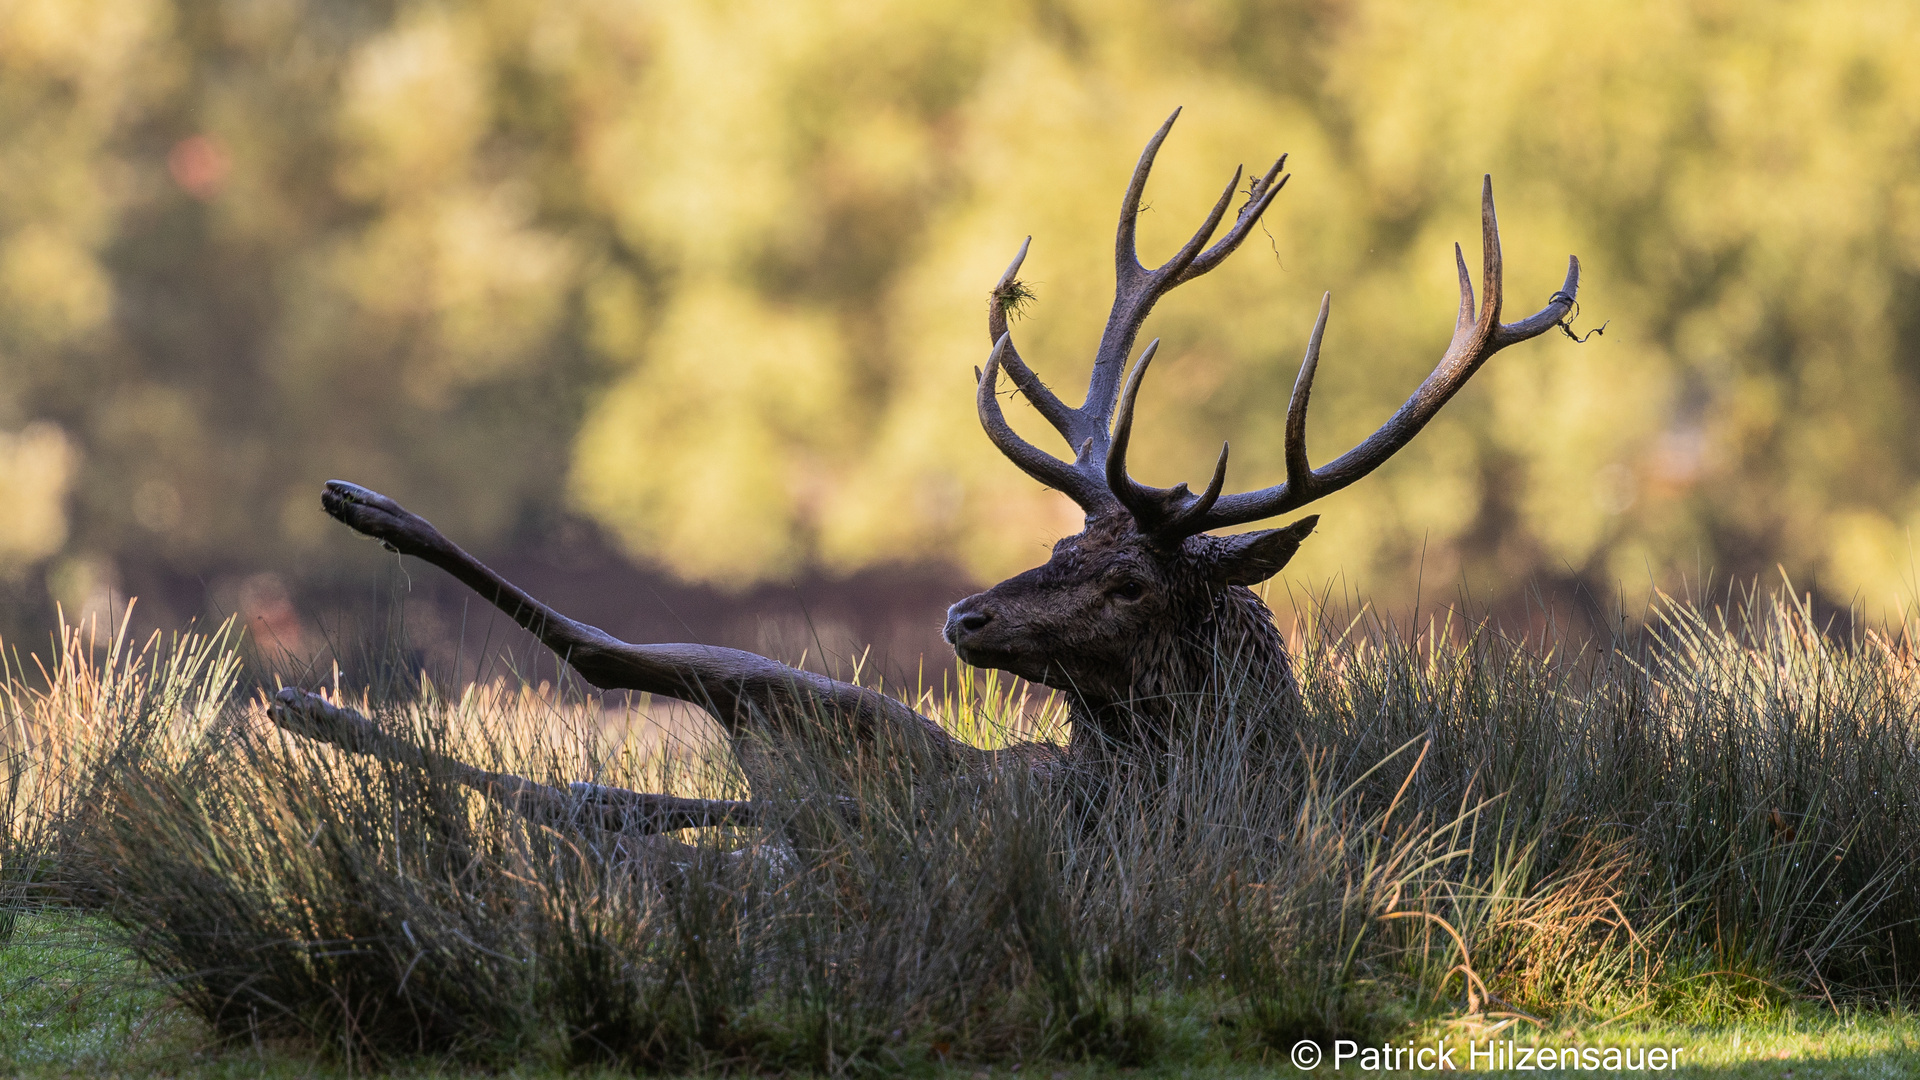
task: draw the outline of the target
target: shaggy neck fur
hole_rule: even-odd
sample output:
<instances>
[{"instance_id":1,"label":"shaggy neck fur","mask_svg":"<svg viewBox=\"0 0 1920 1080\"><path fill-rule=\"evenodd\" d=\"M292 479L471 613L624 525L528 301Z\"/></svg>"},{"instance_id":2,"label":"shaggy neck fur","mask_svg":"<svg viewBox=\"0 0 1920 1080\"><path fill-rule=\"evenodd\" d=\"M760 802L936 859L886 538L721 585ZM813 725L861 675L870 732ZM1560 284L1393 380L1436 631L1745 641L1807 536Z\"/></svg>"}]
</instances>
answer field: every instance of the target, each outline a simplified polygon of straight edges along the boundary
<instances>
[{"instance_id":1,"label":"shaggy neck fur","mask_svg":"<svg viewBox=\"0 0 1920 1080\"><path fill-rule=\"evenodd\" d=\"M1290 706L1297 698L1298 688L1283 639L1266 604L1249 587L1221 587L1207 580L1223 541L1204 535L1185 539L1179 550L1162 555L1169 593L1186 599L1169 613L1172 617L1153 621L1130 649L1126 692L1102 694L1069 689L1073 733L1070 750L1077 753L1101 746L1156 751L1182 727L1224 718L1228 711L1240 706L1267 711ZM1084 537L1095 545L1127 527L1118 521L1091 523Z\"/></svg>"}]
</instances>

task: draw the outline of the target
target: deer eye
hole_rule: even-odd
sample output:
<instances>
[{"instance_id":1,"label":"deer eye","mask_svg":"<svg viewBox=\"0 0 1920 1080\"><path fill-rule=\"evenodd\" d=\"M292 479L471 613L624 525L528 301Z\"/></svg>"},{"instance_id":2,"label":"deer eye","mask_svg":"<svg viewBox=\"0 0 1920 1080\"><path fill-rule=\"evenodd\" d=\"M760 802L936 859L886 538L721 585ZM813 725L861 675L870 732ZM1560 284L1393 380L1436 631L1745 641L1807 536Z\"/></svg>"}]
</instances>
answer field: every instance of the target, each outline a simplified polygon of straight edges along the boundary
<instances>
[{"instance_id":1,"label":"deer eye","mask_svg":"<svg viewBox=\"0 0 1920 1080\"><path fill-rule=\"evenodd\" d=\"M1144 585L1136 580L1128 580L1117 585L1110 589L1109 594L1113 598L1129 602L1137 601L1144 595Z\"/></svg>"}]
</instances>

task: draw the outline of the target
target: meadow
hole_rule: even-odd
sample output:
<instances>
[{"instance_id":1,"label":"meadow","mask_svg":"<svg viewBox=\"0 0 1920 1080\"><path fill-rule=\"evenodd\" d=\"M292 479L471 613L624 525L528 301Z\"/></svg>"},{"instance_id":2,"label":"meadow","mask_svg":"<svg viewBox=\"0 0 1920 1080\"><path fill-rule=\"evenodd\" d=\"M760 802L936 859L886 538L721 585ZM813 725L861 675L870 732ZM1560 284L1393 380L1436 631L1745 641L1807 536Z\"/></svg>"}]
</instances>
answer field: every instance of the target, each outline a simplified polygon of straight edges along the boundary
<instances>
[{"instance_id":1,"label":"meadow","mask_svg":"<svg viewBox=\"0 0 1920 1080\"><path fill-rule=\"evenodd\" d=\"M518 814L425 767L342 753L280 731L263 708L274 675L228 627L137 642L96 627L66 629L51 655L7 660L0 1064L20 1075L167 1075L880 1073L1098 1075L1117 1070L1225 1076L1294 1073L1303 1041L1321 1051L1320 1075L1355 1072L1359 1047L1450 1046L1461 1069L1474 1045L1627 1049L1626 1064L1678 1046L1681 1075L1898 1076L1920 1066L1910 1002L1920 957L1920 664L1914 626L1836 634L1792 595L1730 590L1711 600L1666 600L1629 633L1583 643L1437 619L1408 634L1369 614L1318 609L1295 630L1303 699L1294 711L1242 695L1220 714L1190 716L1166 755L1120 762L1066 793L1013 768L939 779L909 775L906 756L849 747L828 730L810 744L769 744L771 827L683 830L669 846ZM557 784L578 780L688 794L741 795L743 780L722 747L638 738L645 702L590 698L573 685L444 687L394 660L326 690L395 731L460 760ZM905 694L981 745L1060 736L1061 708L1022 686L963 669Z\"/></svg>"}]
</instances>

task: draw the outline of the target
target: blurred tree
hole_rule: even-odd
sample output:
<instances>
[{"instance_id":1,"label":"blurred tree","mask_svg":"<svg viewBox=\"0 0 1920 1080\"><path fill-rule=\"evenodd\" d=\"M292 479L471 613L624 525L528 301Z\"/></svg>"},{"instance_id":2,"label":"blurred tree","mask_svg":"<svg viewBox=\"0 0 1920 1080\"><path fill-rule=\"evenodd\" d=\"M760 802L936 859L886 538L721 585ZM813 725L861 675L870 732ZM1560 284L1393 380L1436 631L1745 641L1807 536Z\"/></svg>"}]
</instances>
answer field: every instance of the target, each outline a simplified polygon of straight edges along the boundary
<instances>
[{"instance_id":1,"label":"blurred tree","mask_svg":"<svg viewBox=\"0 0 1920 1080\"><path fill-rule=\"evenodd\" d=\"M315 502L318 483L339 472L434 494L435 509L484 544L507 534L528 512L552 511L572 432L596 382L578 340L577 296L583 260L606 259L604 233L568 194L567 111L548 99L551 82L526 77L524 29L536 6L461 10L376 3L50 2L0 5L0 66L9 88L0 106L10 201L0 217L5 279L0 430L23 428L0 470L31 459L74 460L71 485L0 483L39 498L38 519L71 522L13 531L38 538L31 550L0 536L0 567L44 562L46 590L73 609L157 570L206 578L264 566L321 579L346 568Z\"/></svg>"},{"instance_id":2,"label":"blurred tree","mask_svg":"<svg viewBox=\"0 0 1920 1080\"><path fill-rule=\"evenodd\" d=\"M1914 592L1909 533L1920 516L1920 446L1904 432L1920 405L1920 115L1920 17L1907 3L1391 3L1384 0L947 0L317 2L305 0L0 0L0 482L14 515L0 530L0 582L24 612L46 593L72 603L149 563L201 576L271 566L316 580L366 565L313 508L318 481L339 474L389 490L484 550L570 509L600 523L635 557L728 585L900 560L954 560L986 579L1035 562L1075 516L989 450L972 416L971 371L984 355L983 293L1026 234L1038 304L1015 332L1050 384L1081 385L1111 288L1111 219L1139 144L1174 104L1188 107L1157 168L1140 228L1148 257L1176 245L1233 167L1290 151L1294 179L1255 240L1224 269L1163 303L1151 327L1170 362L1143 402L1137 469L1152 483L1199 478L1226 436L1242 487L1277 479L1284 400L1321 290L1336 294L1310 445L1321 462L1373 429L1430 368L1452 324L1451 240L1474 243L1479 174L1494 174L1507 241L1509 310L1533 310L1558 283L1567 251L1583 256L1586 310L1610 330L1581 349L1558 338L1501 355L1417 443L1374 478L1333 498L1295 568L1309 582L1341 573L1385 601L1405 598L1422 578L1494 596L1542 578L1633 591L1699 564L1747 574L1781 563L1834 598L1903 604Z\"/></svg>"}]
</instances>

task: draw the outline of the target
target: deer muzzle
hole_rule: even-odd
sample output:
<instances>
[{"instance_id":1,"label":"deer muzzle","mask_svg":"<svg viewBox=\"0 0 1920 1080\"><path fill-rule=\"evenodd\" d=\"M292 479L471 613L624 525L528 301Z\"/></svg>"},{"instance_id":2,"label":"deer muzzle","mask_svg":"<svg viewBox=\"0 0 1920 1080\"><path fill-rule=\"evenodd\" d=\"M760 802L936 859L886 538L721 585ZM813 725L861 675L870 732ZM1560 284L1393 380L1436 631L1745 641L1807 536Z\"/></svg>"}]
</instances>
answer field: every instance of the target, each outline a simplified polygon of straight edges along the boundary
<instances>
[{"instance_id":1,"label":"deer muzzle","mask_svg":"<svg viewBox=\"0 0 1920 1080\"><path fill-rule=\"evenodd\" d=\"M1008 646L1015 644L1004 639L1007 625L990 600L989 593L980 593L957 602L949 608L943 634L960 659L969 664L986 667L1007 667L1019 650Z\"/></svg>"},{"instance_id":2,"label":"deer muzzle","mask_svg":"<svg viewBox=\"0 0 1920 1080\"><path fill-rule=\"evenodd\" d=\"M994 614L978 602L982 597L977 595L956 603L949 608L944 629L944 636L956 649L960 649L969 637L976 636L993 622Z\"/></svg>"}]
</instances>

